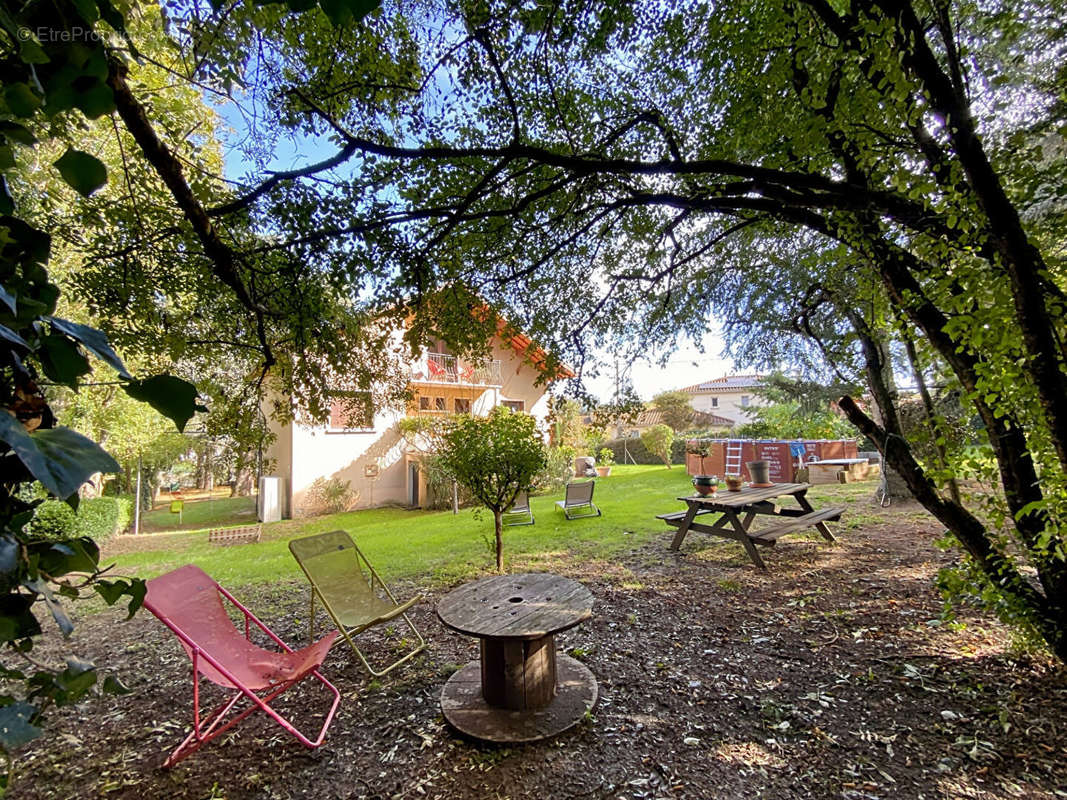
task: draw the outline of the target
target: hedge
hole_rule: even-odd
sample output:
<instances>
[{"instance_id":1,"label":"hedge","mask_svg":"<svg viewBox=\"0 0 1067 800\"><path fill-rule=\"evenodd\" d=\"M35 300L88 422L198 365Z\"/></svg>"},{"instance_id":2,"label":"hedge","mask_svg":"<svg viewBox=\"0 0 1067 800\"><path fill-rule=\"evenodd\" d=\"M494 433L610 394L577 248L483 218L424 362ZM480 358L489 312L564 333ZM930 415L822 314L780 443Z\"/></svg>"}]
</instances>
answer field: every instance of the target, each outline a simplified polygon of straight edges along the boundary
<instances>
[{"instance_id":1,"label":"hedge","mask_svg":"<svg viewBox=\"0 0 1067 800\"><path fill-rule=\"evenodd\" d=\"M612 450L616 464L633 463L663 465L663 460L648 451L639 438L609 440L604 446ZM685 465L685 439L677 435L671 446L671 463L677 465ZM632 460L624 456L624 442L625 448Z\"/></svg>"},{"instance_id":2,"label":"hedge","mask_svg":"<svg viewBox=\"0 0 1067 800\"><path fill-rule=\"evenodd\" d=\"M46 500L37 507L35 515L29 526L31 533L42 538L62 539L80 536L87 536L99 542L103 542L112 536L127 529L132 519L133 500L131 496L103 497L80 501L77 514L64 502L53 499Z\"/></svg>"}]
</instances>

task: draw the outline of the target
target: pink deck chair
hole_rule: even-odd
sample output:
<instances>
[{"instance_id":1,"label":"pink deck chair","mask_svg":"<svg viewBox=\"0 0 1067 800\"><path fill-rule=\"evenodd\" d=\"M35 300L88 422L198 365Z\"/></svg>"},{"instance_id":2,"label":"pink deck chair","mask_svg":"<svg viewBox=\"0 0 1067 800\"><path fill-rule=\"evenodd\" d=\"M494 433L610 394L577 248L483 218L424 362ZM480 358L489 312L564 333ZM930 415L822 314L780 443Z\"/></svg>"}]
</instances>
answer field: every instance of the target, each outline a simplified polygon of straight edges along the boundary
<instances>
[{"instance_id":1,"label":"pink deck chair","mask_svg":"<svg viewBox=\"0 0 1067 800\"><path fill-rule=\"evenodd\" d=\"M187 565L149 581L144 606L162 621L179 639L192 661L193 675L193 730L163 763L164 768L171 767L257 710L263 711L308 748L320 746L339 704L340 692L317 671L338 634L334 631L308 647L295 652L229 593L197 566ZM332 703L315 740L308 738L271 707L270 703L301 680L310 675L334 695ZM237 691L202 720L200 716L200 675L222 687ZM261 648L250 640L253 623L281 648L282 652ZM222 603L223 596L244 615L244 634L235 628ZM251 705L220 725L227 715L242 698L247 699Z\"/></svg>"}]
</instances>

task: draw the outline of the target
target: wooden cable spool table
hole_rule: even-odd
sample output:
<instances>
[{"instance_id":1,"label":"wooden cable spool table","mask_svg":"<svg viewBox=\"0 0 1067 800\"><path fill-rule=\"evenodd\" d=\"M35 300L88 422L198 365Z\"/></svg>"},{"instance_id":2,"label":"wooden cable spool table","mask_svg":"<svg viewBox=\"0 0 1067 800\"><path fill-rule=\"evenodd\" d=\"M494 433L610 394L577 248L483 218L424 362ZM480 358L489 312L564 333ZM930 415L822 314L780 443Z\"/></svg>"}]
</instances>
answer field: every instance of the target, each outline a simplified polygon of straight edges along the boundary
<instances>
[{"instance_id":1,"label":"wooden cable spool table","mask_svg":"<svg viewBox=\"0 0 1067 800\"><path fill-rule=\"evenodd\" d=\"M454 673L442 690L441 705L446 720L458 731L480 739L498 742L524 742L540 740L562 732L580 721L595 705L598 691L595 677L587 667L570 657L556 653L554 635L573 627L591 616L593 596L583 585L563 577L545 573L494 576L462 586L442 598L437 607L437 616L448 629L479 638L482 656Z\"/></svg>"}]
</instances>

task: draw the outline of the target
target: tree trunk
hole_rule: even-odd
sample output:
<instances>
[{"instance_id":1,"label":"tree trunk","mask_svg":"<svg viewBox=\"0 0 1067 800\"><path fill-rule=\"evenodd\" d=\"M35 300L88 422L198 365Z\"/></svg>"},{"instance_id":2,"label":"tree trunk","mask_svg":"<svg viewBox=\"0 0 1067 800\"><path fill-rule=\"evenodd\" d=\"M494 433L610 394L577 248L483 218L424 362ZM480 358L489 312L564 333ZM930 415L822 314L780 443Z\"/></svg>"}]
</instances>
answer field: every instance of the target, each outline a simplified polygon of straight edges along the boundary
<instances>
[{"instance_id":1,"label":"tree trunk","mask_svg":"<svg viewBox=\"0 0 1067 800\"><path fill-rule=\"evenodd\" d=\"M991 582L995 582L1001 592L1028 610L1033 623L1052 651L1062 661L1067 662L1067 624L1061 608L1040 593L1016 568L1012 561L997 549L990 534L981 521L964 508L941 496L926 476L921 466L914 460L910 448L894 440L899 438L879 426L858 408L852 398L845 396L839 402L839 406L853 424L876 443L884 455L884 460L893 465L907 482L916 499L952 532L955 537L976 562Z\"/></svg>"},{"instance_id":2,"label":"tree trunk","mask_svg":"<svg viewBox=\"0 0 1067 800\"><path fill-rule=\"evenodd\" d=\"M502 512L494 508L495 542L496 540L496 564L498 572L504 573L503 554L502 527Z\"/></svg>"},{"instance_id":3,"label":"tree trunk","mask_svg":"<svg viewBox=\"0 0 1067 800\"><path fill-rule=\"evenodd\" d=\"M246 497L251 495L253 482L253 473L250 464L245 463L236 470L233 484L231 488L231 497Z\"/></svg>"}]
</instances>

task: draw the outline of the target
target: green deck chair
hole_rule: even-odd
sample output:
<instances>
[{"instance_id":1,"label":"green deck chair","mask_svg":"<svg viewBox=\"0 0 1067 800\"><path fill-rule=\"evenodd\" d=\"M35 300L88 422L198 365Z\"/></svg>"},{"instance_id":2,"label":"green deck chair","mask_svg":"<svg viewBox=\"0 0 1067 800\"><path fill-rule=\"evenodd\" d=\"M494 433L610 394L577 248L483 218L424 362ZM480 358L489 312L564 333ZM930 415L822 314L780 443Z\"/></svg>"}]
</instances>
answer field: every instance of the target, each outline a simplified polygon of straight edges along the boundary
<instances>
[{"instance_id":1,"label":"green deck chair","mask_svg":"<svg viewBox=\"0 0 1067 800\"><path fill-rule=\"evenodd\" d=\"M338 530L289 541L289 548L311 584L310 634L313 641L315 621L315 597L319 598L341 634L353 649L369 673L381 677L426 648L426 643L406 612L423 597L417 596L403 604L399 603L355 544L347 532ZM354 637L371 627L398 617L402 616L416 638L416 647L398 660L379 671L374 669L354 641Z\"/></svg>"}]
</instances>

